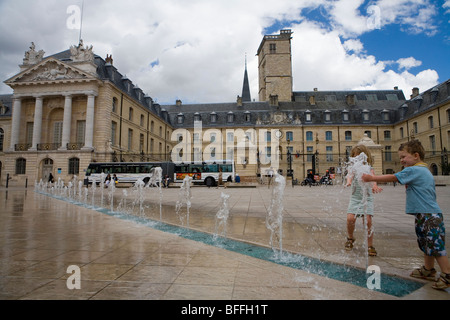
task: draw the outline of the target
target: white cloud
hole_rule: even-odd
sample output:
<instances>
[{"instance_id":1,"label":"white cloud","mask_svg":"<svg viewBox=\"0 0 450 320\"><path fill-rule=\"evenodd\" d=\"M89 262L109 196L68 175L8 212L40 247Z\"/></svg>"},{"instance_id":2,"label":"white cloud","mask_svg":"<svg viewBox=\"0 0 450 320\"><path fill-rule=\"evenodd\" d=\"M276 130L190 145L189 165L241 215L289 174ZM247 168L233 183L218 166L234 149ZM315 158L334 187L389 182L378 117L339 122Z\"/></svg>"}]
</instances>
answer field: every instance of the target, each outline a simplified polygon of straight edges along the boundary
<instances>
[{"instance_id":1,"label":"white cloud","mask_svg":"<svg viewBox=\"0 0 450 320\"><path fill-rule=\"evenodd\" d=\"M98 0L94 1L85 1L82 37L86 45L93 45L95 53L104 58L108 53L113 55L115 65L121 73L126 75L145 92L161 103L174 103L177 98L186 102L219 102L232 101L241 94L244 68L244 58L247 53L252 98L258 99L258 69L256 53L265 29L277 22L287 27L291 27L294 32L292 44L294 83L294 90L309 90L315 87L326 89L349 89L363 87L386 89L397 85L404 89L414 86L436 85L436 71L429 70L413 75L406 71L419 62L412 57L398 62L405 72L397 73L386 70L386 63L366 54L363 43L357 36L373 30L373 24L368 23L368 13L363 0L295 0L216 0L212 1L204 0L135 0L131 2ZM65 26L69 16L66 11L69 5L81 5L81 0L50 0L22 1L2 0L0 4L2 15L0 22L0 41L2 45L0 53L0 78L4 80L16 74L25 52L32 41L48 55L65 50L78 42L79 30L70 30ZM423 18L432 17L433 10L426 10L427 0L380 0L372 3L380 8L380 26L397 22L409 28L413 24L432 33L433 27L422 25ZM310 21L305 15L316 8L327 14L331 23L322 20ZM0 92L10 92L9 88L2 84Z\"/></svg>"},{"instance_id":2,"label":"white cloud","mask_svg":"<svg viewBox=\"0 0 450 320\"><path fill-rule=\"evenodd\" d=\"M397 60L398 65L399 63L399 68L400 70L405 69L403 70L408 70L414 67L418 67L418 66L422 65L422 62L412 57L408 57L410 58L402 58Z\"/></svg>"}]
</instances>

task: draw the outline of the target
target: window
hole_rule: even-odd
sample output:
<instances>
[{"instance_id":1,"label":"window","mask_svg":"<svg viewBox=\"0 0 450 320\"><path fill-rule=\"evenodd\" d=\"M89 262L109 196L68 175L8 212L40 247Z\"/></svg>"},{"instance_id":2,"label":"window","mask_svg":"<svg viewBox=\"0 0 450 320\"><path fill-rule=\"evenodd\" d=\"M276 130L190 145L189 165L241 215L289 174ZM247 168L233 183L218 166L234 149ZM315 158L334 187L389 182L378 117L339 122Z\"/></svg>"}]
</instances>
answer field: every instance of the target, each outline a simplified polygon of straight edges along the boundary
<instances>
[{"instance_id":1,"label":"window","mask_svg":"<svg viewBox=\"0 0 450 320\"><path fill-rule=\"evenodd\" d=\"M363 110L363 114L362 112L363 117L363 121L367 121L366 122L370 120L370 115L368 110Z\"/></svg>"},{"instance_id":2,"label":"window","mask_svg":"<svg viewBox=\"0 0 450 320\"><path fill-rule=\"evenodd\" d=\"M68 164L68 174L79 174L79 165L80 161L79 158L70 158Z\"/></svg>"},{"instance_id":3,"label":"window","mask_svg":"<svg viewBox=\"0 0 450 320\"><path fill-rule=\"evenodd\" d=\"M217 121L217 114L214 112L210 114L210 122L212 123L216 123Z\"/></svg>"},{"instance_id":4,"label":"window","mask_svg":"<svg viewBox=\"0 0 450 320\"><path fill-rule=\"evenodd\" d=\"M450 109L449 109L446 111L447 115L447 122L450 123Z\"/></svg>"},{"instance_id":5,"label":"window","mask_svg":"<svg viewBox=\"0 0 450 320\"><path fill-rule=\"evenodd\" d=\"M58 145L60 146L62 142L62 138L63 122L55 122L54 125L53 139L53 143Z\"/></svg>"},{"instance_id":6,"label":"window","mask_svg":"<svg viewBox=\"0 0 450 320\"><path fill-rule=\"evenodd\" d=\"M76 138L76 143L80 145L85 143L85 133L86 121L84 120L79 120L81 121L77 121Z\"/></svg>"},{"instance_id":7,"label":"window","mask_svg":"<svg viewBox=\"0 0 450 320\"><path fill-rule=\"evenodd\" d=\"M325 135L326 137L326 141L332 141L333 138L332 131L326 131Z\"/></svg>"},{"instance_id":8,"label":"window","mask_svg":"<svg viewBox=\"0 0 450 320\"><path fill-rule=\"evenodd\" d=\"M26 159L22 158L17 158L16 161L15 174L25 174L26 172Z\"/></svg>"},{"instance_id":9,"label":"window","mask_svg":"<svg viewBox=\"0 0 450 320\"><path fill-rule=\"evenodd\" d=\"M333 160L333 147L331 146L326 146L326 161L328 162L332 162Z\"/></svg>"},{"instance_id":10,"label":"window","mask_svg":"<svg viewBox=\"0 0 450 320\"><path fill-rule=\"evenodd\" d=\"M418 124L419 123L415 122L413 124L413 130L414 134L417 134L418 132Z\"/></svg>"},{"instance_id":11,"label":"window","mask_svg":"<svg viewBox=\"0 0 450 320\"><path fill-rule=\"evenodd\" d=\"M306 141L313 141L313 132L311 131L307 131L306 134Z\"/></svg>"},{"instance_id":12,"label":"window","mask_svg":"<svg viewBox=\"0 0 450 320\"><path fill-rule=\"evenodd\" d=\"M246 111L244 115L244 118L245 122L250 122L251 120L251 115L249 111Z\"/></svg>"},{"instance_id":13,"label":"window","mask_svg":"<svg viewBox=\"0 0 450 320\"><path fill-rule=\"evenodd\" d=\"M213 143L216 141L216 133L210 133L210 142Z\"/></svg>"},{"instance_id":14,"label":"window","mask_svg":"<svg viewBox=\"0 0 450 320\"><path fill-rule=\"evenodd\" d=\"M342 120L345 122L349 121L349 114L347 110L344 110L342 113Z\"/></svg>"},{"instance_id":15,"label":"window","mask_svg":"<svg viewBox=\"0 0 450 320\"><path fill-rule=\"evenodd\" d=\"M366 134L368 138L371 138L371 131L369 130L365 131L364 130L364 134Z\"/></svg>"},{"instance_id":16,"label":"window","mask_svg":"<svg viewBox=\"0 0 450 320\"><path fill-rule=\"evenodd\" d=\"M307 146L307 162L312 162L313 151L313 147L311 146Z\"/></svg>"},{"instance_id":17,"label":"window","mask_svg":"<svg viewBox=\"0 0 450 320\"><path fill-rule=\"evenodd\" d=\"M117 123L113 121L112 120L111 135L111 143L113 146L116 145L116 137L117 127Z\"/></svg>"},{"instance_id":18,"label":"window","mask_svg":"<svg viewBox=\"0 0 450 320\"><path fill-rule=\"evenodd\" d=\"M196 112L194 115L194 121L201 121L201 117L200 113Z\"/></svg>"},{"instance_id":19,"label":"window","mask_svg":"<svg viewBox=\"0 0 450 320\"><path fill-rule=\"evenodd\" d=\"M391 131L387 130L385 131L384 132L384 140L391 140Z\"/></svg>"},{"instance_id":20,"label":"window","mask_svg":"<svg viewBox=\"0 0 450 320\"><path fill-rule=\"evenodd\" d=\"M291 131L287 131L286 134L286 141L293 141L293 132Z\"/></svg>"},{"instance_id":21,"label":"window","mask_svg":"<svg viewBox=\"0 0 450 320\"><path fill-rule=\"evenodd\" d=\"M131 122L133 119L133 108L130 107L129 110L129 118L128 118Z\"/></svg>"},{"instance_id":22,"label":"window","mask_svg":"<svg viewBox=\"0 0 450 320\"><path fill-rule=\"evenodd\" d=\"M265 135L266 141L267 142L271 142L271 132L269 131L267 131Z\"/></svg>"},{"instance_id":23,"label":"window","mask_svg":"<svg viewBox=\"0 0 450 320\"><path fill-rule=\"evenodd\" d=\"M345 141L352 141L352 132L350 131L345 131Z\"/></svg>"},{"instance_id":24,"label":"window","mask_svg":"<svg viewBox=\"0 0 450 320\"><path fill-rule=\"evenodd\" d=\"M385 110L382 111L382 120L384 121L388 121L390 120L390 116L389 111L385 109Z\"/></svg>"},{"instance_id":25,"label":"window","mask_svg":"<svg viewBox=\"0 0 450 320\"><path fill-rule=\"evenodd\" d=\"M392 161L392 147L390 146L385 146L385 161Z\"/></svg>"},{"instance_id":26,"label":"window","mask_svg":"<svg viewBox=\"0 0 450 320\"><path fill-rule=\"evenodd\" d=\"M29 145L31 145L33 138L33 133L34 123L32 122L27 122L26 127L26 143Z\"/></svg>"},{"instance_id":27,"label":"window","mask_svg":"<svg viewBox=\"0 0 450 320\"><path fill-rule=\"evenodd\" d=\"M234 142L234 132L227 132L227 141L230 142Z\"/></svg>"},{"instance_id":28,"label":"window","mask_svg":"<svg viewBox=\"0 0 450 320\"><path fill-rule=\"evenodd\" d=\"M276 53L276 45L275 43L271 43L270 45L269 43L269 52L272 54Z\"/></svg>"},{"instance_id":29,"label":"window","mask_svg":"<svg viewBox=\"0 0 450 320\"><path fill-rule=\"evenodd\" d=\"M144 115L141 114L140 119L140 126L143 127L144 125Z\"/></svg>"},{"instance_id":30,"label":"window","mask_svg":"<svg viewBox=\"0 0 450 320\"><path fill-rule=\"evenodd\" d=\"M326 110L328 111L325 111L325 116L324 114L325 119L323 119L327 122L330 122L331 120L331 115L330 111Z\"/></svg>"},{"instance_id":31,"label":"window","mask_svg":"<svg viewBox=\"0 0 450 320\"><path fill-rule=\"evenodd\" d=\"M112 112L115 112L116 114L117 110L117 100L118 102L117 98L114 97L113 99L112 108Z\"/></svg>"},{"instance_id":32,"label":"window","mask_svg":"<svg viewBox=\"0 0 450 320\"><path fill-rule=\"evenodd\" d=\"M433 156L434 155L436 154L436 140L435 135L433 135L429 137L429 140L430 148Z\"/></svg>"},{"instance_id":33,"label":"window","mask_svg":"<svg viewBox=\"0 0 450 320\"><path fill-rule=\"evenodd\" d=\"M429 129L433 129L434 127L434 121L433 116L429 116L431 117L428 117Z\"/></svg>"},{"instance_id":34,"label":"window","mask_svg":"<svg viewBox=\"0 0 450 320\"><path fill-rule=\"evenodd\" d=\"M310 122L312 121L311 112L308 110L307 109L305 117L306 121L306 122Z\"/></svg>"},{"instance_id":35,"label":"window","mask_svg":"<svg viewBox=\"0 0 450 320\"><path fill-rule=\"evenodd\" d=\"M400 138L404 138L404 130L402 126L400 129Z\"/></svg>"},{"instance_id":36,"label":"window","mask_svg":"<svg viewBox=\"0 0 450 320\"><path fill-rule=\"evenodd\" d=\"M177 124L183 124L184 122L184 115L181 113L177 115Z\"/></svg>"},{"instance_id":37,"label":"window","mask_svg":"<svg viewBox=\"0 0 450 320\"><path fill-rule=\"evenodd\" d=\"M230 111L227 115L227 122L230 123L234 122L234 116L233 112Z\"/></svg>"},{"instance_id":38,"label":"window","mask_svg":"<svg viewBox=\"0 0 450 320\"><path fill-rule=\"evenodd\" d=\"M128 131L128 151L132 150L133 136L133 131L134 130L130 129Z\"/></svg>"},{"instance_id":39,"label":"window","mask_svg":"<svg viewBox=\"0 0 450 320\"><path fill-rule=\"evenodd\" d=\"M140 135L139 146L139 151L143 151L144 149L144 134L141 133ZM152 143L150 146L150 152L153 152L152 147ZM154 138L150 139L153 140L153 139Z\"/></svg>"},{"instance_id":40,"label":"window","mask_svg":"<svg viewBox=\"0 0 450 320\"><path fill-rule=\"evenodd\" d=\"M4 137L4 131L1 127L0 129L0 151L3 151Z\"/></svg>"}]
</instances>

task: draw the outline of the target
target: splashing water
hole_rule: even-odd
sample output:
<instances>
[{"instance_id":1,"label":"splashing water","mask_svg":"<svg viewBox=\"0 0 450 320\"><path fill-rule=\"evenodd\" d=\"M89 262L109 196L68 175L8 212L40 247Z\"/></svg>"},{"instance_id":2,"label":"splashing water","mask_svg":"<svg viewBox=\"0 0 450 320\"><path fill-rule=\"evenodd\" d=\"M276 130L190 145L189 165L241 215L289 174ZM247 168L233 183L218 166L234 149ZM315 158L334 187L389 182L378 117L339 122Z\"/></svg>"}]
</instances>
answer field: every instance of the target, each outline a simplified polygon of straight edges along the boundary
<instances>
[{"instance_id":1,"label":"splashing water","mask_svg":"<svg viewBox=\"0 0 450 320\"><path fill-rule=\"evenodd\" d=\"M183 180L183 182L180 188L179 195L178 199L176 203L176 213L179 218L182 225L186 222L187 227L189 227L189 213L191 205L191 201L192 197L191 188L192 177L186 176ZM182 211L182 209L185 204L186 206L186 214L184 215Z\"/></svg>"},{"instance_id":2,"label":"splashing water","mask_svg":"<svg viewBox=\"0 0 450 320\"><path fill-rule=\"evenodd\" d=\"M362 199L357 212L363 212L363 216L365 236L364 242L366 265L366 269L369 265L368 256L368 238L372 235L373 231L373 224L369 231L368 224L367 214L368 206L368 197L370 193L372 186L372 182L364 182L361 177L365 174L371 174L371 166L367 162L367 155L363 152L355 157L350 157L347 168L348 172L347 176L353 177L354 181L358 183L361 188L362 192Z\"/></svg>"},{"instance_id":3,"label":"splashing water","mask_svg":"<svg viewBox=\"0 0 450 320\"><path fill-rule=\"evenodd\" d=\"M227 234L227 223L229 215L229 210L228 201L230 197L231 196L222 192L221 194L221 198L222 202L221 207L217 213L216 212L215 223L215 232L213 238L215 241L220 236L225 238Z\"/></svg>"},{"instance_id":4,"label":"splashing water","mask_svg":"<svg viewBox=\"0 0 450 320\"><path fill-rule=\"evenodd\" d=\"M267 213L266 220L266 227L270 230L271 234L270 239L270 245L274 251L278 246L280 255L281 257L282 251L282 233L283 211L283 199L286 182L285 178L281 175L275 173L274 184L272 191L272 196L270 206Z\"/></svg>"}]
</instances>

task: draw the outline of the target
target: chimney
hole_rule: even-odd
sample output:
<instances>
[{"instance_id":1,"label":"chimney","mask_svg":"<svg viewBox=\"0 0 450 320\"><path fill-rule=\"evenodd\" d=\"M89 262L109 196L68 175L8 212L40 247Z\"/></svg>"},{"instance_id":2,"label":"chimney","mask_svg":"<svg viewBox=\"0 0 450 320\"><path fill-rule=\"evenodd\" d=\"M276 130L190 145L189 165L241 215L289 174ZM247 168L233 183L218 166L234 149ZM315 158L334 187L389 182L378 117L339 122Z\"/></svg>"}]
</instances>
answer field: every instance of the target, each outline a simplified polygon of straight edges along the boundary
<instances>
[{"instance_id":1,"label":"chimney","mask_svg":"<svg viewBox=\"0 0 450 320\"><path fill-rule=\"evenodd\" d=\"M316 103L315 96L313 95L309 97L309 101L310 105L316 105Z\"/></svg>"},{"instance_id":2,"label":"chimney","mask_svg":"<svg viewBox=\"0 0 450 320\"><path fill-rule=\"evenodd\" d=\"M277 106L277 107L279 106L278 95L270 95L269 98L271 107L272 106Z\"/></svg>"},{"instance_id":3,"label":"chimney","mask_svg":"<svg viewBox=\"0 0 450 320\"><path fill-rule=\"evenodd\" d=\"M110 55L107 54L105 61L106 64L109 65L113 65L113 61L112 54Z\"/></svg>"},{"instance_id":4,"label":"chimney","mask_svg":"<svg viewBox=\"0 0 450 320\"><path fill-rule=\"evenodd\" d=\"M398 86L396 86L395 85L394 90L398 90Z\"/></svg>"},{"instance_id":5,"label":"chimney","mask_svg":"<svg viewBox=\"0 0 450 320\"><path fill-rule=\"evenodd\" d=\"M412 93L411 98L412 99L418 96L419 94L419 88L415 87L412 89Z\"/></svg>"},{"instance_id":6,"label":"chimney","mask_svg":"<svg viewBox=\"0 0 450 320\"><path fill-rule=\"evenodd\" d=\"M348 106L355 106L356 104L355 98L355 94L348 94L346 97L346 102Z\"/></svg>"},{"instance_id":7,"label":"chimney","mask_svg":"<svg viewBox=\"0 0 450 320\"><path fill-rule=\"evenodd\" d=\"M243 101L242 96L241 98L238 94L237 99L237 106L242 107L243 105Z\"/></svg>"}]
</instances>

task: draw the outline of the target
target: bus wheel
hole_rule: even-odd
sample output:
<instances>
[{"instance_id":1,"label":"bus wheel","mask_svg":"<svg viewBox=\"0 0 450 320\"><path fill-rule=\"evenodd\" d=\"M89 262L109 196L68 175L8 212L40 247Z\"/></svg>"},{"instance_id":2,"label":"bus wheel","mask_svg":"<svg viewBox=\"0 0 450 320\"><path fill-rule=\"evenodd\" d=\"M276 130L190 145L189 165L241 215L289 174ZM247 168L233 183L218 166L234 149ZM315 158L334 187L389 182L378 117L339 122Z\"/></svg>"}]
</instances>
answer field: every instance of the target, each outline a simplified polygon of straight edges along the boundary
<instances>
[{"instance_id":1,"label":"bus wheel","mask_svg":"<svg viewBox=\"0 0 450 320\"><path fill-rule=\"evenodd\" d=\"M215 181L214 178L210 177L209 177L205 179L205 186L206 184L209 188L210 187L215 185Z\"/></svg>"}]
</instances>

